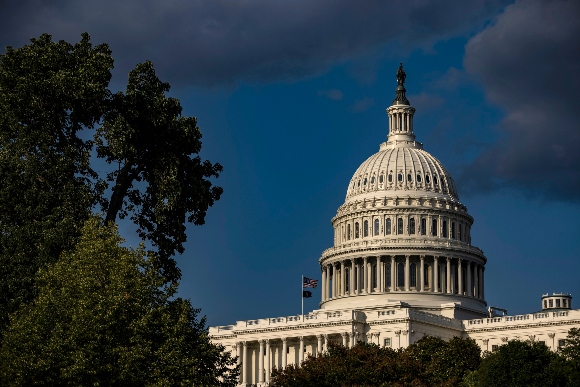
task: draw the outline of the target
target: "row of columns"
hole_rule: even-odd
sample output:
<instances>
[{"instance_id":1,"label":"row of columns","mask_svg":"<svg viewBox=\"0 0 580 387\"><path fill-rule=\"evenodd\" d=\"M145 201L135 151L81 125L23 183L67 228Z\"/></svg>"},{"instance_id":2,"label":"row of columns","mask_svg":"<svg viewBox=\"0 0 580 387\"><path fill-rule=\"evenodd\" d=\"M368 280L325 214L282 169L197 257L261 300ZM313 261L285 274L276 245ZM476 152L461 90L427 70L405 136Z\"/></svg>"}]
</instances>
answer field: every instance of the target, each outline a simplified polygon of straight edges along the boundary
<instances>
[{"instance_id":1,"label":"row of columns","mask_svg":"<svg viewBox=\"0 0 580 387\"><path fill-rule=\"evenodd\" d=\"M340 297L379 292L412 291L440 293L459 294L484 300L484 266L478 263L460 258L446 257L442 264L445 265L444 273L440 273L440 256L429 258L423 255L419 256L420 260L419 267L415 269L416 276L414 290L411 286L411 255L405 255L404 268L404 285L397 284L399 263L396 255L391 255L389 263L382 260L384 256L373 257L351 258L326 264L322 268L322 302ZM426 265L431 267L430 274L428 278L429 290L425 286L425 271ZM466 271L466 289L464 289L463 268L465 264ZM386 279L387 272L386 265L390 265L390 281ZM456 270L451 267L457 267L457 288L453 280ZM376 287L373 282L376 275ZM348 268L348 287L346 283L347 277ZM440 281L440 274L444 280ZM377 269L372 269L375 264ZM377 270L376 274L372 270Z\"/></svg>"},{"instance_id":2,"label":"row of columns","mask_svg":"<svg viewBox=\"0 0 580 387\"><path fill-rule=\"evenodd\" d=\"M404 112L393 112L389 113L389 125L391 133L403 132L412 133L413 131L413 127L412 122L413 112L409 111Z\"/></svg>"},{"instance_id":3,"label":"row of columns","mask_svg":"<svg viewBox=\"0 0 580 387\"><path fill-rule=\"evenodd\" d=\"M284 337L280 339L268 339L258 340L259 350L257 358L258 364L258 373L256 382L251 380L251 373L249 365L250 359L248 352L248 347L255 342L243 341L236 343L237 357L238 355L237 363L240 367L240 373L239 382L244 385L250 384L255 382L259 383L270 382L271 371L273 367L284 368L288 365L288 338ZM344 332L340 334L342 338L342 345L351 348L356 344L359 333L355 332ZM316 335L317 339L317 348L316 353L320 354L328 350L329 334ZM305 343L305 336L299 336L298 354L299 358L298 361L300 365L304 361ZM281 361L278 365L278 357L276 357L274 363L271 359L275 350L281 350Z\"/></svg>"}]
</instances>

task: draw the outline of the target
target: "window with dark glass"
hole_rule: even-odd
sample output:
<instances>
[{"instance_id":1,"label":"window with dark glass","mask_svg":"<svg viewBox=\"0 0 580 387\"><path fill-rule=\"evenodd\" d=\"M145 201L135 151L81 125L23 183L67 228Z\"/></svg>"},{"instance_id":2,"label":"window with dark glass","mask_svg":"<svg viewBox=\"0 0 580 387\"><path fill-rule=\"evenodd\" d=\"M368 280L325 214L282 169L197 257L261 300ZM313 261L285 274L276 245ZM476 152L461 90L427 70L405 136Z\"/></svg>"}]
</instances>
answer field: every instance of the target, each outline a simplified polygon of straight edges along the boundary
<instances>
[{"instance_id":1,"label":"window with dark glass","mask_svg":"<svg viewBox=\"0 0 580 387\"><path fill-rule=\"evenodd\" d=\"M412 175L410 174L408 174L407 178L408 182L412 182Z\"/></svg>"},{"instance_id":2,"label":"window with dark glass","mask_svg":"<svg viewBox=\"0 0 580 387\"><path fill-rule=\"evenodd\" d=\"M458 226L458 235L457 239L461 241L462 239L463 232L462 234L462 232L463 224L459 223Z\"/></svg>"},{"instance_id":3,"label":"window with dark glass","mask_svg":"<svg viewBox=\"0 0 580 387\"><path fill-rule=\"evenodd\" d=\"M355 239L358 238L359 238L359 232L360 232L359 228L359 224L357 221L355 224Z\"/></svg>"},{"instance_id":4,"label":"window with dark glass","mask_svg":"<svg viewBox=\"0 0 580 387\"><path fill-rule=\"evenodd\" d=\"M357 185L358 183L358 187L360 187L361 182L359 179Z\"/></svg>"},{"instance_id":5,"label":"window with dark glass","mask_svg":"<svg viewBox=\"0 0 580 387\"><path fill-rule=\"evenodd\" d=\"M426 235L427 230L426 223L427 219L425 218L421 218L421 235Z\"/></svg>"},{"instance_id":6,"label":"window with dark glass","mask_svg":"<svg viewBox=\"0 0 580 387\"><path fill-rule=\"evenodd\" d=\"M379 220L378 218L374 220L374 235L377 236L378 236L380 231L379 228L380 228L379 225Z\"/></svg>"},{"instance_id":7,"label":"window with dark glass","mask_svg":"<svg viewBox=\"0 0 580 387\"><path fill-rule=\"evenodd\" d=\"M410 218L409 221L409 234L415 234L415 220L414 218Z\"/></svg>"},{"instance_id":8,"label":"window with dark glass","mask_svg":"<svg viewBox=\"0 0 580 387\"><path fill-rule=\"evenodd\" d=\"M391 268L390 264L386 266L386 275L385 282L387 287L390 287L391 285Z\"/></svg>"},{"instance_id":9,"label":"window with dark glass","mask_svg":"<svg viewBox=\"0 0 580 387\"><path fill-rule=\"evenodd\" d=\"M552 308L553 306L553 300L549 300L549 307Z\"/></svg>"},{"instance_id":10,"label":"window with dark glass","mask_svg":"<svg viewBox=\"0 0 580 387\"><path fill-rule=\"evenodd\" d=\"M350 240L351 238L351 226L349 223L347 226L347 239Z\"/></svg>"},{"instance_id":11,"label":"window with dark glass","mask_svg":"<svg viewBox=\"0 0 580 387\"><path fill-rule=\"evenodd\" d=\"M398 218L397 223L397 234L403 234L403 220L402 218Z\"/></svg>"},{"instance_id":12,"label":"window with dark glass","mask_svg":"<svg viewBox=\"0 0 580 387\"><path fill-rule=\"evenodd\" d=\"M449 237L448 236L447 222L448 221L444 220L442 222L442 236L445 238Z\"/></svg>"},{"instance_id":13,"label":"window with dark glass","mask_svg":"<svg viewBox=\"0 0 580 387\"><path fill-rule=\"evenodd\" d=\"M559 308L560 306L560 300L558 299L556 299L556 308Z\"/></svg>"},{"instance_id":14,"label":"window with dark glass","mask_svg":"<svg viewBox=\"0 0 580 387\"><path fill-rule=\"evenodd\" d=\"M429 265L426 264L424 267L424 276L423 274L424 282L424 286L429 286L429 277L430 279L429 272Z\"/></svg>"},{"instance_id":15,"label":"window with dark glass","mask_svg":"<svg viewBox=\"0 0 580 387\"><path fill-rule=\"evenodd\" d=\"M437 185L438 185L438 177L436 176L434 176L434 184Z\"/></svg>"},{"instance_id":16,"label":"window with dark glass","mask_svg":"<svg viewBox=\"0 0 580 387\"><path fill-rule=\"evenodd\" d=\"M391 219L389 218L385 218L385 233L386 235L390 235L391 233L392 224L391 223Z\"/></svg>"},{"instance_id":17,"label":"window with dark glass","mask_svg":"<svg viewBox=\"0 0 580 387\"><path fill-rule=\"evenodd\" d=\"M381 174L379 177L379 183L383 183L384 181L384 175Z\"/></svg>"},{"instance_id":18,"label":"window with dark glass","mask_svg":"<svg viewBox=\"0 0 580 387\"><path fill-rule=\"evenodd\" d=\"M367 178L364 178L363 185L365 185L366 187L367 183Z\"/></svg>"},{"instance_id":19,"label":"window with dark glass","mask_svg":"<svg viewBox=\"0 0 580 387\"><path fill-rule=\"evenodd\" d=\"M367 220L365 220L363 226L363 236L366 237L367 237L369 233L368 230L369 232L368 228L369 230L369 225Z\"/></svg>"},{"instance_id":20,"label":"window with dark glass","mask_svg":"<svg viewBox=\"0 0 580 387\"><path fill-rule=\"evenodd\" d=\"M419 174L417 174L416 178L417 182L419 182L420 184L421 180L421 175Z\"/></svg>"},{"instance_id":21,"label":"window with dark glass","mask_svg":"<svg viewBox=\"0 0 580 387\"><path fill-rule=\"evenodd\" d=\"M399 263L397 266L397 285L398 287L402 287L405 286L404 266L404 264L403 263Z\"/></svg>"},{"instance_id":22,"label":"window with dark glass","mask_svg":"<svg viewBox=\"0 0 580 387\"><path fill-rule=\"evenodd\" d=\"M345 268L345 291L350 293L350 268L346 267Z\"/></svg>"},{"instance_id":23,"label":"window with dark glass","mask_svg":"<svg viewBox=\"0 0 580 387\"><path fill-rule=\"evenodd\" d=\"M545 310L548 306L547 307L547 302L548 301L544 300L544 308Z\"/></svg>"},{"instance_id":24,"label":"window with dark glass","mask_svg":"<svg viewBox=\"0 0 580 387\"><path fill-rule=\"evenodd\" d=\"M437 236L438 232L437 234L437 219L433 219L432 222L432 234L433 236Z\"/></svg>"},{"instance_id":25,"label":"window with dark glass","mask_svg":"<svg viewBox=\"0 0 580 387\"><path fill-rule=\"evenodd\" d=\"M393 179L392 176L392 174L389 174L388 177L388 182L391 183Z\"/></svg>"},{"instance_id":26,"label":"window with dark glass","mask_svg":"<svg viewBox=\"0 0 580 387\"><path fill-rule=\"evenodd\" d=\"M453 222L451 222L451 238L454 239L455 239L456 234L455 233L455 223Z\"/></svg>"},{"instance_id":27,"label":"window with dark glass","mask_svg":"<svg viewBox=\"0 0 580 387\"><path fill-rule=\"evenodd\" d=\"M415 263L411 263L410 266L410 286L413 287L417 287L417 266Z\"/></svg>"},{"instance_id":28,"label":"window with dark glass","mask_svg":"<svg viewBox=\"0 0 580 387\"><path fill-rule=\"evenodd\" d=\"M371 184L374 184L375 182L375 178L373 175L371 179Z\"/></svg>"},{"instance_id":29,"label":"window with dark glass","mask_svg":"<svg viewBox=\"0 0 580 387\"><path fill-rule=\"evenodd\" d=\"M403 180L403 176L400 172L398 175L398 182L402 182Z\"/></svg>"},{"instance_id":30,"label":"window with dark glass","mask_svg":"<svg viewBox=\"0 0 580 387\"><path fill-rule=\"evenodd\" d=\"M426 179L426 183L429 184L430 184L430 175L428 174L426 174L425 179Z\"/></svg>"},{"instance_id":31,"label":"window with dark glass","mask_svg":"<svg viewBox=\"0 0 580 387\"><path fill-rule=\"evenodd\" d=\"M374 264L372 266L372 288L376 288L377 286L377 266L378 265Z\"/></svg>"}]
</instances>

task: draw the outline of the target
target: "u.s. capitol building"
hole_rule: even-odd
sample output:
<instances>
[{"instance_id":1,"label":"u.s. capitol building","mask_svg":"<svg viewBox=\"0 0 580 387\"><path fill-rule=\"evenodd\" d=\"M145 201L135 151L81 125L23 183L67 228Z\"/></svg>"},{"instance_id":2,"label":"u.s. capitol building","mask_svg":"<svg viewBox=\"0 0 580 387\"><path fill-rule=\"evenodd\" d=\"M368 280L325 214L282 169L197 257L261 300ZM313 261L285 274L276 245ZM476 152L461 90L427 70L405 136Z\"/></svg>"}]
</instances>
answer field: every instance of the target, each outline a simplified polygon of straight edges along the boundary
<instances>
[{"instance_id":1,"label":"u.s. capitol building","mask_svg":"<svg viewBox=\"0 0 580 387\"><path fill-rule=\"evenodd\" d=\"M491 350L511 339L542 341L554 350L562 343L571 327L580 327L580 310L572 310L571 296L567 294L543 295L540 312L515 316L498 316L485 302L485 267L487 260L482 250L472 245L470 230L474 220L460 201L453 179L440 161L423 149L423 145L416 141L413 122L415 110L406 98L404 84L406 75L400 65L397 75L396 97L388 110L389 130L387 141L381 144L378 151L359 166L348 185L345 202L332 220L334 231L334 245L323 252L319 260L322 276L320 309L304 315L237 321L234 325L210 327L209 332L214 342L222 344L237 357L241 365L240 386L268 386L271 368L301 363L308 354L323 353L331 340L349 347L360 341L396 348L405 347L427 335L448 339L457 336L474 338L483 350Z\"/></svg>"}]
</instances>

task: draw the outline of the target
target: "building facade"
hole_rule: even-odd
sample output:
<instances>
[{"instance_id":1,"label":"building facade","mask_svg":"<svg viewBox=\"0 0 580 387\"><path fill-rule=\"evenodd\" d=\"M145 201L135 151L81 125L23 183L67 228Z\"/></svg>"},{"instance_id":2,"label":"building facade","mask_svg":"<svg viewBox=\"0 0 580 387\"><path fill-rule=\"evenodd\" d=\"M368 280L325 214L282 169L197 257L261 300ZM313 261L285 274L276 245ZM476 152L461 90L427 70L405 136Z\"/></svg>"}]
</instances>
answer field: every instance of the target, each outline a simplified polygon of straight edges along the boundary
<instances>
[{"instance_id":1,"label":"building facade","mask_svg":"<svg viewBox=\"0 0 580 387\"><path fill-rule=\"evenodd\" d=\"M483 350L493 350L502 343L514 338L542 341L554 350L560 345L571 327L580 327L580 310L572 310L571 296L566 294L543 295L541 312L518 316L496 316L493 310L486 308L484 275L487 259L480 249L472 245L470 231L474 220L460 201L453 179L440 161L424 150L422 144L416 141L413 124L414 109L406 97L404 84L406 75L401 65L398 69L396 95L392 105L388 108L389 130L387 141L381 144L378 151L359 166L348 185L345 203L341 205L332 221L335 243L320 256L322 297L319 309L304 315L241 321L233 325L209 327L212 340L223 345L236 356L241 367L240 386L268 386L272 368L301 363L308 354L323 353L331 340L349 347L360 341L396 348L406 347L424 336L437 336L447 340L455 336L474 338Z\"/></svg>"}]
</instances>

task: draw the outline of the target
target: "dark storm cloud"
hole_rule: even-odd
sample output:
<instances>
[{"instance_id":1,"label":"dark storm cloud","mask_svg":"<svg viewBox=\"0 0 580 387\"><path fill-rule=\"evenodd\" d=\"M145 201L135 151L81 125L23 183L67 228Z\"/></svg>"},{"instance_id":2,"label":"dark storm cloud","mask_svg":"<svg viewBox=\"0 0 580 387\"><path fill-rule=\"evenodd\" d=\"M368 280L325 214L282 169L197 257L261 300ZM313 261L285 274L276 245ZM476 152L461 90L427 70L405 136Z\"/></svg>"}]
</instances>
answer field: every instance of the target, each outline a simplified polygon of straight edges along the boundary
<instances>
[{"instance_id":1,"label":"dark storm cloud","mask_svg":"<svg viewBox=\"0 0 580 387\"><path fill-rule=\"evenodd\" d=\"M482 153L463 173L460 183L473 191L484 191L506 187L522 189L531 194L540 194L550 198L579 201L580 177L580 88L580 1L522 1L506 8L495 24L487 28L467 44L464 63L467 72L479 78L485 88L489 101L503 108L507 115L501 124L502 138Z\"/></svg>"},{"instance_id":2,"label":"dark storm cloud","mask_svg":"<svg viewBox=\"0 0 580 387\"><path fill-rule=\"evenodd\" d=\"M146 59L150 59L174 81L205 86L234 82L238 80L268 80L291 79L316 73L332 63L349 58L370 48L397 41L406 48L428 46L439 39L470 30L497 12L504 0L488 1L480 0L427 2L422 0L389 2L380 0L358 2L349 0L237 1L214 0L200 1L183 0L163 1L150 0L56 1L28 0L21 1L7 0L0 10L0 44L18 46L25 44L29 39L47 31L58 39L77 41L81 32L88 31L96 42L107 41L114 51L117 67L129 68Z\"/></svg>"}]
</instances>

